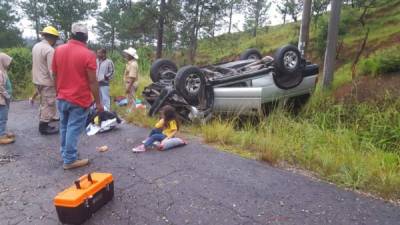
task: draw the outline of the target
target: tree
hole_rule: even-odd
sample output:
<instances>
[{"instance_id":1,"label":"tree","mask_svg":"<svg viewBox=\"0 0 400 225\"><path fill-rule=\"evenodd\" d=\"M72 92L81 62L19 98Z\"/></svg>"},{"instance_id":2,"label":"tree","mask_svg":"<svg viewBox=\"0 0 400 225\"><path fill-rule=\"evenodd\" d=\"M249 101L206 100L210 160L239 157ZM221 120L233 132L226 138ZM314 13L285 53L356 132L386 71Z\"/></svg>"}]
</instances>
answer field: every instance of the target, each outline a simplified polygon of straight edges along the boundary
<instances>
[{"instance_id":1,"label":"tree","mask_svg":"<svg viewBox=\"0 0 400 225\"><path fill-rule=\"evenodd\" d=\"M17 17L17 13L14 9L13 6L15 3L15 1L5 0L0 0L0 48L12 47L17 45L22 44L22 40L20 30L14 25L18 22L19 18Z\"/></svg>"},{"instance_id":2,"label":"tree","mask_svg":"<svg viewBox=\"0 0 400 225\"><path fill-rule=\"evenodd\" d=\"M378 0L363 0L359 5L362 10L360 17L359 16L358 21L365 32L365 34L355 58L352 64L352 77L353 81L356 75L356 67L365 48L368 40L370 29L369 27L366 27L366 23L365 19L368 15L368 11L369 9L377 6L378 2Z\"/></svg>"},{"instance_id":3,"label":"tree","mask_svg":"<svg viewBox=\"0 0 400 225\"><path fill-rule=\"evenodd\" d=\"M46 4L45 0L25 0L21 1L20 6L23 11L27 17L32 23L36 33L36 41L40 41L40 31L42 27L45 23L45 12L43 9L45 8L45 4Z\"/></svg>"},{"instance_id":4,"label":"tree","mask_svg":"<svg viewBox=\"0 0 400 225\"><path fill-rule=\"evenodd\" d=\"M272 3L267 0L247 0L248 5L246 15L246 20L245 27L247 28L251 28L253 37L256 37L258 28L264 25L267 20L267 12L270 8Z\"/></svg>"},{"instance_id":5,"label":"tree","mask_svg":"<svg viewBox=\"0 0 400 225\"><path fill-rule=\"evenodd\" d=\"M181 34L181 40L183 45L187 45L189 50L189 60L192 64L195 60L195 57L197 49L197 42L199 31L201 27L202 19L204 18L203 13L204 8L206 1L202 0L185 0L183 2L182 15L184 19L182 23L181 30L186 30L187 32Z\"/></svg>"},{"instance_id":6,"label":"tree","mask_svg":"<svg viewBox=\"0 0 400 225\"><path fill-rule=\"evenodd\" d=\"M157 47L156 54L156 58L160 58L162 57L163 41L164 31L164 27L165 21L164 16L166 5L166 4L165 0L161 0L159 8L160 8L159 12L158 21L157 42Z\"/></svg>"},{"instance_id":7,"label":"tree","mask_svg":"<svg viewBox=\"0 0 400 225\"><path fill-rule=\"evenodd\" d=\"M204 4L202 8L202 12L203 18L201 18L201 27L200 29L201 31L199 35L202 37L215 37L216 32L221 29L222 26L225 25L226 20L222 19L226 16L226 10L228 6L228 2L225 0L214 0L212 1L204 1L203 0Z\"/></svg>"},{"instance_id":8,"label":"tree","mask_svg":"<svg viewBox=\"0 0 400 225\"><path fill-rule=\"evenodd\" d=\"M228 33L230 34L232 29L232 25L233 13L241 8L243 1L244 0L229 0L227 4L228 8L227 6L228 11L229 23Z\"/></svg>"},{"instance_id":9,"label":"tree","mask_svg":"<svg viewBox=\"0 0 400 225\"><path fill-rule=\"evenodd\" d=\"M155 35L157 28L158 11L157 8L158 3L154 0L140 0L142 1L133 2L127 7L123 11L121 15L121 20L118 29L118 39L123 42L124 45L142 44L153 45L156 38Z\"/></svg>"},{"instance_id":10,"label":"tree","mask_svg":"<svg viewBox=\"0 0 400 225\"><path fill-rule=\"evenodd\" d=\"M75 22L87 19L89 16L93 15L95 11L98 7L98 0L59 0L55 1L51 0L46 0L46 6L45 8L48 19L53 25L57 26L67 39L69 38L72 24Z\"/></svg>"},{"instance_id":11,"label":"tree","mask_svg":"<svg viewBox=\"0 0 400 225\"><path fill-rule=\"evenodd\" d=\"M220 12L223 8L213 0L183 0L181 9L182 19L180 29L182 31L180 36L182 45L189 48L189 59L192 64L195 59L197 48L197 42L200 35L210 35L215 31L216 17Z\"/></svg>"},{"instance_id":12,"label":"tree","mask_svg":"<svg viewBox=\"0 0 400 225\"><path fill-rule=\"evenodd\" d=\"M285 0L283 1L278 0L276 1L275 2L277 9L277 11L282 15L283 23L284 24L286 24L286 18L289 12L288 5L288 0Z\"/></svg>"},{"instance_id":13,"label":"tree","mask_svg":"<svg viewBox=\"0 0 400 225\"><path fill-rule=\"evenodd\" d=\"M319 18L321 17L324 12L326 12L327 8L329 4L329 0L313 0L312 3L312 14L314 22L314 25L317 26Z\"/></svg>"},{"instance_id":14,"label":"tree","mask_svg":"<svg viewBox=\"0 0 400 225\"><path fill-rule=\"evenodd\" d=\"M287 14L291 16L294 22L297 22L297 18L300 13L302 12L303 6L303 0L287 0L285 2L287 9Z\"/></svg>"},{"instance_id":15,"label":"tree","mask_svg":"<svg viewBox=\"0 0 400 225\"><path fill-rule=\"evenodd\" d=\"M179 34L178 25L183 19L183 17L181 11L181 0L168 0L167 5L166 3L165 24L164 36L166 49L168 52L172 52L173 48L177 46L177 42L179 39Z\"/></svg>"},{"instance_id":16,"label":"tree","mask_svg":"<svg viewBox=\"0 0 400 225\"><path fill-rule=\"evenodd\" d=\"M169 0L166 2L165 0L161 0L160 2L158 14L158 20L157 41L157 45L156 58L161 58L162 56L163 45L165 40L168 51L172 51L173 46L178 38L177 24L181 18L180 7L181 2L178 0Z\"/></svg>"},{"instance_id":17,"label":"tree","mask_svg":"<svg viewBox=\"0 0 400 225\"><path fill-rule=\"evenodd\" d=\"M101 12L99 14L97 18L97 24L96 28L97 32L98 33L100 38L100 42L105 45L110 47L112 51L115 49L115 45L117 34L118 36L117 30L117 26L118 28L121 18L120 13L121 9L117 1L109 0L111 1L107 1L107 7Z\"/></svg>"}]
</instances>

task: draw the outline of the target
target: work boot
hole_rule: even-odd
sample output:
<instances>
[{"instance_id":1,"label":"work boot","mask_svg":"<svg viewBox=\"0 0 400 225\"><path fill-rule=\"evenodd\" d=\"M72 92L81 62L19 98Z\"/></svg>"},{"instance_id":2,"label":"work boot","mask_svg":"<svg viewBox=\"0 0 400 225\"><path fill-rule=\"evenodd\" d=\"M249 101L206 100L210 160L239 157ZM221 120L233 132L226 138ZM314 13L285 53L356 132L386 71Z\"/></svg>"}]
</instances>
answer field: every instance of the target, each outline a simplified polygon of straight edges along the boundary
<instances>
[{"instance_id":1,"label":"work boot","mask_svg":"<svg viewBox=\"0 0 400 225\"><path fill-rule=\"evenodd\" d=\"M63 164L63 168L66 170L72 169L85 166L89 164L89 159L79 159L73 162L74 163L67 164Z\"/></svg>"},{"instance_id":2,"label":"work boot","mask_svg":"<svg viewBox=\"0 0 400 225\"><path fill-rule=\"evenodd\" d=\"M58 134L59 130L55 127L49 126L49 123L45 122L40 122L39 125L39 132L43 135L47 135Z\"/></svg>"},{"instance_id":3,"label":"work boot","mask_svg":"<svg viewBox=\"0 0 400 225\"><path fill-rule=\"evenodd\" d=\"M5 136L1 136L0 139L0 145L5 145L10 144L14 142L15 142L15 138L10 138L6 136L8 135L3 135Z\"/></svg>"}]
</instances>

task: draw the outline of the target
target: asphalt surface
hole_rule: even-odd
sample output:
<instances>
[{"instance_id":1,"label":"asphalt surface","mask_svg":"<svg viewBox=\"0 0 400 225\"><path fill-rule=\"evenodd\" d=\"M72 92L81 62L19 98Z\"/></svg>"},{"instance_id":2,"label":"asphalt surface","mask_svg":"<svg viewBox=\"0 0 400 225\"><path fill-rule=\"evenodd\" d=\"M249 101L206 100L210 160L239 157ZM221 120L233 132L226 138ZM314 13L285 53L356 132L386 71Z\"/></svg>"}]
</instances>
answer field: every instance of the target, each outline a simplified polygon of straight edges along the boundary
<instances>
[{"instance_id":1,"label":"asphalt surface","mask_svg":"<svg viewBox=\"0 0 400 225\"><path fill-rule=\"evenodd\" d=\"M79 146L80 156L91 158L91 166L69 171L63 171L58 149L58 136L44 137L37 133L37 109L29 106L27 102L12 103L8 127L18 135L17 143L0 147L0 155L3 161L0 165L0 225L32 224L36 225L59 224L52 200L57 193L72 184L75 179L88 172L111 172L115 180L115 198L100 210L85 224L100 225L114 225L136 224L140 225L185 224L226 225L245 224L332 224L336 225L365 224L400 224L400 208L385 202L369 198L287 171L271 167L263 163L216 150L195 140L191 140L188 146L165 152L151 151L138 154L131 153L131 148L139 144L149 130L122 124L117 130L92 137L83 136ZM111 150L104 153L97 152L96 147L107 144ZM5 158L11 159L9 163L4 163Z\"/></svg>"}]
</instances>

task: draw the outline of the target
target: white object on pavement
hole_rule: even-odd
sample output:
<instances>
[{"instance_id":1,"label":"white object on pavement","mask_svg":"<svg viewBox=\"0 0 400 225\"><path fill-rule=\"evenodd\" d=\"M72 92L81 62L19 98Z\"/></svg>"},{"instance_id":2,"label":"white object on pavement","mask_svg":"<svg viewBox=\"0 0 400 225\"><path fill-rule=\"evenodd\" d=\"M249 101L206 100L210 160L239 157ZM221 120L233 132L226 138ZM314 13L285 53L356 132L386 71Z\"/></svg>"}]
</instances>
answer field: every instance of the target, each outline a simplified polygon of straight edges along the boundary
<instances>
[{"instance_id":1,"label":"white object on pavement","mask_svg":"<svg viewBox=\"0 0 400 225\"><path fill-rule=\"evenodd\" d=\"M111 130L111 129L115 128L115 127L118 123L116 118L108 120L105 121L102 121L100 126L96 125L92 123L89 124L86 129L86 132L88 136L92 136L100 132L100 133Z\"/></svg>"}]
</instances>

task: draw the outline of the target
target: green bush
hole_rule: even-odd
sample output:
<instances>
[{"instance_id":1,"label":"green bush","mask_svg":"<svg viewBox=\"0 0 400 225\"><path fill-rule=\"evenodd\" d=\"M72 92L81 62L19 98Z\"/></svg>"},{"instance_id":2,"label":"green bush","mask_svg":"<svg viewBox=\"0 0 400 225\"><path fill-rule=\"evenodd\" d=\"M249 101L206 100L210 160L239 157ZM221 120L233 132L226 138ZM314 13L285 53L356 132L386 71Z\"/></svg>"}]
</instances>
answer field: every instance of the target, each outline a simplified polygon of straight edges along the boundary
<instances>
[{"instance_id":1,"label":"green bush","mask_svg":"<svg viewBox=\"0 0 400 225\"><path fill-rule=\"evenodd\" d=\"M400 70L400 46L396 46L391 48L390 48L380 51L379 51L372 55L368 58L361 61L360 66L360 74L363 75L374 75L372 76L380 75L393 72L399 72Z\"/></svg>"},{"instance_id":2,"label":"green bush","mask_svg":"<svg viewBox=\"0 0 400 225\"><path fill-rule=\"evenodd\" d=\"M26 97L30 95L33 89L31 74L32 64L32 57L30 49L20 47L22 48L15 48L5 49L5 53L12 57L13 59L11 66L8 73L13 86L13 98L20 98Z\"/></svg>"}]
</instances>

